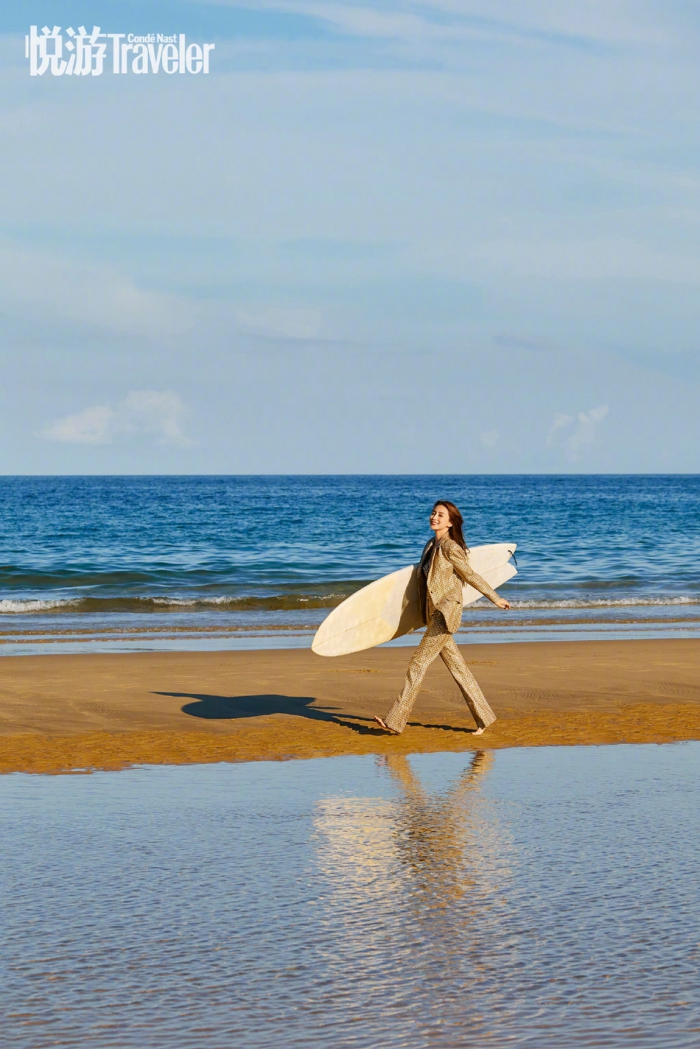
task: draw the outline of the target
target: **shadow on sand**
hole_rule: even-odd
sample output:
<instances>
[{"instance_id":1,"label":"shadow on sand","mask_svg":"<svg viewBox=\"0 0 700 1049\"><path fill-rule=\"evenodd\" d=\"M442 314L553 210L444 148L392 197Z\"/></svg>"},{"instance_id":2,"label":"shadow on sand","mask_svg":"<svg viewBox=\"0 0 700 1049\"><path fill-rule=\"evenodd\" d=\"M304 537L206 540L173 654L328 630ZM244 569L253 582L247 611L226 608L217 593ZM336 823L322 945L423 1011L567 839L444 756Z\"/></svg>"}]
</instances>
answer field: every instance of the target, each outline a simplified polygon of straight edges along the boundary
<instances>
[{"instance_id":1,"label":"shadow on sand","mask_svg":"<svg viewBox=\"0 0 700 1049\"><path fill-rule=\"evenodd\" d=\"M341 718L330 712L310 705L314 702L314 697L296 697L274 694L228 696L171 692L157 692L153 694L194 700L183 705L182 712L193 717L210 720L231 720L277 714L286 714L318 721L330 722L352 729L361 734L382 734L381 730L371 727L371 718L358 715L345 715Z\"/></svg>"},{"instance_id":2,"label":"shadow on sand","mask_svg":"<svg viewBox=\"0 0 700 1049\"><path fill-rule=\"evenodd\" d=\"M419 727L431 729L435 729L447 731L455 733L464 733L472 736L476 731L476 727L442 724L438 724L414 721L407 723L407 727Z\"/></svg>"}]
</instances>

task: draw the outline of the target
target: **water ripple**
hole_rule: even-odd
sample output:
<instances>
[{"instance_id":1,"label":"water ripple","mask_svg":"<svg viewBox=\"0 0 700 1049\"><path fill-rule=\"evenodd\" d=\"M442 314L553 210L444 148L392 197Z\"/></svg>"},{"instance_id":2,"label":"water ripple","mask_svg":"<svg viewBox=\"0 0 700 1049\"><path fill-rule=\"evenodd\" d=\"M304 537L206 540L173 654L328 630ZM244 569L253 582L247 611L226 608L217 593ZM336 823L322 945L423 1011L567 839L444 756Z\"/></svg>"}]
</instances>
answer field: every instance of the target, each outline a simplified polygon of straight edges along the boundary
<instances>
[{"instance_id":1,"label":"water ripple","mask_svg":"<svg viewBox=\"0 0 700 1049\"><path fill-rule=\"evenodd\" d=\"M2 880L4 1003L3 1048L38 1049L51 1045L189 1048L319 1046L426 1049L460 1046L643 1046L682 1049L699 1044L700 880L697 873L699 743L661 747L549 748L491 753L347 758L302 762L147 769L71 777L9 776L0 781L5 858Z\"/></svg>"}]
</instances>

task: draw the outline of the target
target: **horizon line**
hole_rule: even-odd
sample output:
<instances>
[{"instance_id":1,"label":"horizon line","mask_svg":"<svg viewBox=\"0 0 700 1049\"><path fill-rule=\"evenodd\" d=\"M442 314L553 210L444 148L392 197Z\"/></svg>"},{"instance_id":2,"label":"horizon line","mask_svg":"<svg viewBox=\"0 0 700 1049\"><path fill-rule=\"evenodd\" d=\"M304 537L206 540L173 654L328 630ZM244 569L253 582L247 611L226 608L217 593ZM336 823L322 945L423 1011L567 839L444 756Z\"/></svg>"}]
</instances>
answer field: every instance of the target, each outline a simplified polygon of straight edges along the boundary
<instances>
[{"instance_id":1,"label":"horizon line","mask_svg":"<svg viewBox=\"0 0 700 1049\"><path fill-rule=\"evenodd\" d=\"M338 477L359 478L382 477L393 478L397 477L416 478L441 477L630 477L700 477L700 472L661 471L543 472L539 471L523 472L422 473L380 472L373 473L355 472L328 473L324 472L281 472L201 473L0 473L0 480L9 479L110 478L274 478L290 478L334 478Z\"/></svg>"}]
</instances>

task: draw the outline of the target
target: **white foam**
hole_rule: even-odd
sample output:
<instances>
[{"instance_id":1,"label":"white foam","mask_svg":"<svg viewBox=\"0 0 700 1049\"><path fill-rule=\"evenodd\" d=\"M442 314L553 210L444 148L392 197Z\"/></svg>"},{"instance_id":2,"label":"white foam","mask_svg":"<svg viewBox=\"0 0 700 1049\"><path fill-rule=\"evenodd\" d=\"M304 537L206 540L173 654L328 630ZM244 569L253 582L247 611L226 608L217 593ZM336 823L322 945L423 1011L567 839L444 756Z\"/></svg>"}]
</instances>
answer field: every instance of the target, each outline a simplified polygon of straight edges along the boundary
<instances>
[{"instance_id":1,"label":"white foam","mask_svg":"<svg viewBox=\"0 0 700 1049\"><path fill-rule=\"evenodd\" d=\"M560 608L581 609L629 607L655 607L687 605L700 605L700 598L688 596L645 598L640 596L621 599L565 599L548 601L538 600L511 601L511 606L515 609L540 609L544 610Z\"/></svg>"},{"instance_id":2,"label":"white foam","mask_svg":"<svg viewBox=\"0 0 700 1049\"><path fill-rule=\"evenodd\" d=\"M18 614L34 612L41 612L60 607L64 607L73 606L80 603L80 599L55 599L51 600L33 599L0 599L0 614Z\"/></svg>"},{"instance_id":3,"label":"white foam","mask_svg":"<svg viewBox=\"0 0 700 1049\"><path fill-rule=\"evenodd\" d=\"M167 606L190 607L198 605L218 605L233 604L242 599L233 597L220 596L218 597L200 597L195 599L187 598L143 598L142 601L150 603L160 606Z\"/></svg>"},{"instance_id":4,"label":"white foam","mask_svg":"<svg viewBox=\"0 0 700 1049\"><path fill-rule=\"evenodd\" d=\"M544 600L540 599L525 600L511 599L511 605L514 610L535 610L550 611L559 609L584 610L647 607L700 606L700 597L687 595L662 597L640 597L585 599L581 598ZM208 597L202 596L189 598L181 597L142 597L135 600L146 606L192 608L205 606L216 607L228 606L232 608L255 600L246 595L238 596L221 595ZM74 610L83 603L84 597L39 599L34 598L18 599L0 599L0 614L20 614L39 613L57 609ZM324 595L327 600L341 599L346 595L338 594ZM309 602L309 597L299 595L295 598L300 604ZM115 598L105 598L106 605ZM93 604L88 614L96 612ZM488 608L487 604L482 604L481 609ZM253 613L255 608L249 608Z\"/></svg>"},{"instance_id":5,"label":"white foam","mask_svg":"<svg viewBox=\"0 0 700 1049\"><path fill-rule=\"evenodd\" d=\"M312 600L343 600L349 595L343 594L330 593L325 595L272 595L266 598L247 595L187 598L167 597L146 597L138 599L146 603L161 606L189 607L205 605L222 606L235 606L241 604L249 605L257 600L265 607L269 607L275 599L282 601L296 600L299 604L307 603Z\"/></svg>"}]
</instances>

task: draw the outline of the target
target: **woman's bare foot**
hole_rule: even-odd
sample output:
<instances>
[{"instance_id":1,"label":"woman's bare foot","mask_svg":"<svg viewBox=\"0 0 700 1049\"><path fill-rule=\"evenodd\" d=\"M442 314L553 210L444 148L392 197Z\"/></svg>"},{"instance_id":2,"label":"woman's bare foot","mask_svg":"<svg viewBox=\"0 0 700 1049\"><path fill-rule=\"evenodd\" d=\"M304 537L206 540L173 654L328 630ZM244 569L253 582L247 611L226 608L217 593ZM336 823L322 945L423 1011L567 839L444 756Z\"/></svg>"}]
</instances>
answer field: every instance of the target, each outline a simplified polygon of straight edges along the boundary
<instances>
[{"instance_id":1,"label":"woman's bare foot","mask_svg":"<svg viewBox=\"0 0 700 1049\"><path fill-rule=\"evenodd\" d=\"M485 730L485 726L481 726L479 727L473 731L473 735L478 736L480 736Z\"/></svg>"},{"instance_id":2,"label":"woman's bare foot","mask_svg":"<svg viewBox=\"0 0 700 1049\"><path fill-rule=\"evenodd\" d=\"M398 735L399 733L395 730L389 727L381 717L375 716L373 720L386 732L391 734Z\"/></svg>"}]
</instances>

